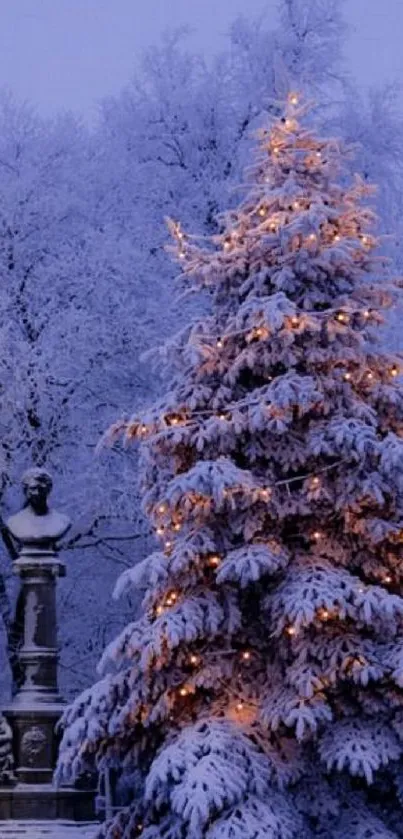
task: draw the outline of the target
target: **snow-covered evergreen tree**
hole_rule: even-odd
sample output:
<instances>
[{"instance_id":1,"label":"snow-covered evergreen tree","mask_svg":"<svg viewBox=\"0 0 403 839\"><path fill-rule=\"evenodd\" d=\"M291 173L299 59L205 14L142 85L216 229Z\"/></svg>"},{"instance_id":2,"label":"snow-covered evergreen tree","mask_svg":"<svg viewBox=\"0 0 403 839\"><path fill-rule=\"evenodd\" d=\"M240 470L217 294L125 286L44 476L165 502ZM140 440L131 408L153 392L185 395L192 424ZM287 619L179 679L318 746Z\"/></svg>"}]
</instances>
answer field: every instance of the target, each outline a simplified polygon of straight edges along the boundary
<instances>
[{"instance_id":1,"label":"snow-covered evergreen tree","mask_svg":"<svg viewBox=\"0 0 403 839\"><path fill-rule=\"evenodd\" d=\"M103 656L101 681L79 697L67 713L57 777L70 780L95 759L98 769L117 768L130 803L100 833L109 839L223 839L389 839L403 835L398 806L403 787L401 765L403 746L403 599L400 595L403 522L403 392L400 384L401 360L379 351L375 330L398 289L384 280L385 266L375 252L374 217L366 201L371 189L358 178L347 186L341 169L349 151L340 142L315 136L297 94L290 94L284 113L261 135L257 159L247 174L247 198L221 220L221 232L201 244L170 222L185 287L207 289L211 296L211 315L191 324L166 346L161 356L176 369L171 391L146 414L126 426L127 438L140 440L145 508L161 544L158 550L121 576L117 593L144 588L144 615L128 626Z\"/></svg>"}]
</instances>

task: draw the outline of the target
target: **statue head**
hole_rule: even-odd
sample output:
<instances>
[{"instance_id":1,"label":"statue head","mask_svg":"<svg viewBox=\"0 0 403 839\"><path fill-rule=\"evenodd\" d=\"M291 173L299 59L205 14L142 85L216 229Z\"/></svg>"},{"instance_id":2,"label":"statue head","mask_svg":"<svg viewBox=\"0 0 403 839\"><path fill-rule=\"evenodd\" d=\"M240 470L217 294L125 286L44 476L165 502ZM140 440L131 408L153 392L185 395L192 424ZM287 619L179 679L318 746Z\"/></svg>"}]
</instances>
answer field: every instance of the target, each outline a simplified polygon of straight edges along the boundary
<instances>
[{"instance_id":1,"label":"statue head","mask_svg":"<svg viewBox=\"0 0 403 839\"><path fill-rule=\"evenodd\" d=\"M51 491L53 484L50 474L44 468L30 468L23 474L22 481L23 490L26 502L26 506L31 506L37 515L45 515L48 511L48 497Z\"/></svg>"}]
</instances>

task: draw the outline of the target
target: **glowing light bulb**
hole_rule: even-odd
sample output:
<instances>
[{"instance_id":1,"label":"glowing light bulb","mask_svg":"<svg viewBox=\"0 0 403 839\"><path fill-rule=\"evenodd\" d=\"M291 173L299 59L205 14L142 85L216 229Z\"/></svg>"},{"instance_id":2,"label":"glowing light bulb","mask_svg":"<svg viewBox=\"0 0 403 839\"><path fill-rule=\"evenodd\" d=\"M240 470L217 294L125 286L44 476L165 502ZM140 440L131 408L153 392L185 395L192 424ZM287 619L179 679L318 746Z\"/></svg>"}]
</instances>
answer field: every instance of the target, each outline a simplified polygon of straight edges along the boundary
<instances>
[{"instance_id":1,"label":"glowing light bulb","mask_svg":"<svg viewBox=\"0 0 403 839\"><path fill-rule=\"evenodd\" d=\"M141 425L139 430L140 432L140 434L145 435L147 432L147 427L144 423L143 425Z\"/></svg>"},{"instance_id":2,"label":"glowing light bulb","mask_svg":"<svg viewBox=\"0 0 403 839\"><path fill-rule=\"evenodd\" d=\"M225 414L223 413L222 413L218 415L218 417L221 421L225 421L227 418Z\"/></svg>"},{"instance_id":3,"label":"glowing light bulb","mask_svg":"<svg viewBox=\"0 0 403 839\"><path fill-rule=\"evenodd\" d=\"M172 546L172 542L169 540L168 539L165 543L165 549L169 551Z\"/></svg>"},{"instance_id":4,"label":"glowing light bulb","mask_svg":"<svg viewBox=\"0 0 403 839\"><path fill-rule=\"evenodd\" d=\"M316 150L316 157L320 159L322 156L322 152L318 150L317 152Z\"/></svg>"},{"instance_id":5,"label":"glowing light bulb","mask_svg":"<svg viewBox=\"0 0 403 839\"><path fill-rule=\"evenodd\" d=\"M373 378L373 374L370 370L367 374L367 378L368 380L372 380Z\"/></svg>"},{"instance_id":6,"label":"glowing light bulb","mask_svg":"<svg viewBox=\"0 0 403 839\"><path fill-rule=\"evenodd\" d=\"M185 253L182 249L179 253L179 257L181 260L185 259L186 254Z\"/></svg>"},{"instance_id":7,"label":"glowing light bulb","mask_svg":"<svg viewBox=\"0 0 403 839\"><path fill-rule=\"evenodd\" d=\"M179 691L179 695L182 697L186 697L187 696L189 692L187 688L185 687L181 687Z\"/></svg>"},{"instance_id":8,"label":"glowing light bulb","mask_svg":"<svg viewBox=\"0 0 403 839\"><path fill-rule=\"evenodd\" d=\"M361 238L362 243L366 246L367 245L370 243L370 240L368 236L364 235Z\"/></svg>"},{"instance_id":9,"label":"glowing light bulb","mask_svg":"<svg viewBox=\"0 0 403 839\"><path fill-rule=\"evenodd\" d=\"M273 149L273 154L277 156L278 156L280 152L280 148L278 146L274 146Z\"/></svg>"},{"instance_id":10,"label":"glowing light bulb","mask_svg":"<svg viewBox=\"0 0 403 839\"><path fill-rule=\"evenodd\" d=\"M293 121L289 119L286 119L285 122L285 126L287 129L291 129L293 126Z\"/></svg>"},{"instance_id":11,"label":"glowing light bulb","mask_svg":"<svg viewBox=\"0 0 403 839\"><path fill-rule=\"evenodd\" d=\"M297 316L293 316L291 319L291 324L296 327L299 325L299 318Z\"/></svg>"},{"instance_id":12,"label":"glowing light bulb","mask_svg":"<svg viewBox=\"0 0 403 839\"><path fill-rule=\"evenodd\" d=\"M161 616L163 612L164 611L162 606L160 605L156 607L156 614L157 616Z\"/></svg>"},{"instance_id":13,"label":"glowing light bulb","mask_svg":"<svg viewBox=\"0 0 403 839\"><path fill-rule=\"evenodd\" d=\"M164 533L164 527L160 526L156 529L156 532L158 536L162 536Z\"/></svg>"},{"instance_id":14,"label":"glowing light bulb","mask_svg":"<svg viewBox=\"0 0 403 839\"><path fill-rule=\"evenodd\" d=\"M258 213L261 217L264 217L266 215L267 211L265 207L260 207Z\"/></svg>"},{"instance_id":15,"label":"glowing light bulb","mask_svg":"<svg viewBox=\"0 0 403 839\"><path fill-rule=\"evenodd\" d=\"M338 234L337 233L334 237L334 241L337 242L341 240L341 236Z\"/></svg>"},{"instance_id":16,"label":"glowing light bulb","mask_svg":"<svg viewBox=\"0 0 403 839\"><path fill-rule=\"evenodd\" d=\"M299 95L294 92L289 95L289 101L291 105L295 106L298 104L299 100Z\"/></svg>"},{"instance_id":17,"label":"glowing light bulb","mask_svg":"<svg viewBox=\"0 0 403 839\"><path fill-rule=\"evenodd\" d=\"M344 375L344 380L346 381L350 381L351 379L351 374L350 372L346 372Z\"/></svg>"},{"instance_id":18,"label":"glowing light bulb","mask_svg":"<svg viewBox=\"0 0 403 839\"><path fill-rule=\"evenodd\" d=\"M390 373L392 377L394 377L398 376L399 371L398 368L394 365L391 369Z\"/></svg>"},{"instance_id":19,"label":"glowing light bulb","mask_svg":"<svg viewBox=\"0 0 403 839\"><path fill-rule=\"evenodd\" d=\"M320 612L320 619L325 620L327 620L329 617L330 616L328 611L326 608L322 608Z\"/></svg>"},{"instance_id":20,"label":"glowing light bulb","mask_svg":"<svg viewBox=\"0 0 403 839\"><path fill-rule=\"evenodd\" d=\"M179 421L179 418L175 416L170 419L170 420L171 425L178 425Z\"/></svg>"},{"instance_id":21,"label":"glowing light bulb","mask_svg":"<svg viewBox=\"0 0 403 839\"><path fill-rule=\"evenodd\" d=\"M224 246L223 244L224 250L228 250L230 249L232 244L232 239L230 238L228 238L224 240Z\"/></svg>"},{"instance_id":22,"label":"glowing light bulb","mask_svg":"<svg viewBox=\"0 0 403 839\"><path fill-rule=\"evenodd\" d=\"M238 702L236 706L236 710L239 712L241 712L244 708L244 703L242 702Z\"/></svg>"},{"instance_id":23,"label":"glowing light bulb","mask_svg":"<svg viewBox=\"0 0 403 839\"><path fill-rule=\"evenodd\" d=\"M391 575L388 574L384 576L383 581L386 584L390 584L392 582L392 578Z\"/></svg>"},{"instance_id":24,"label":"glowing light bulb","mask_svg":"<svg viewBox=\"0 0 403 839\"><path fill-rule=\"evenodd\" d=\"M316 476L312 478L312 482L311 482L313 487L318 487L320 483L320 479Z\"/></svg>"},{"instance_id":25,"label":"glowing light bulb","mask_svg":"<svg viewBox=\"0 0 403 839\"><path fill-rule=\"evenodd\" d=\"M347 314L343 312L339 312L336 316L336 318L339 322L344 323L348 321L348 316Z\"/></svg>"},{"instance_id":26,"label":"glowing light bulb","mask_svg":"<svg viewBox=\"0 0 403 839\"><path fill-rule=\"evenodd\" d=\"M224 345L224 343L222 339L220 338L218 338L216 342L217 349L218 348L222 348Z\"/></svg>"},{"instance_id":27,"label":"glowing light bulb","mask_svg":"<svg viewBox=\"0 0 403 839\"><path fill-rule=\"evenodd\" d=\"M158 513L163 514L166 512L167 508L165 504L160 504L158 508Z\"/></svg>"},{"instance_id":28,"label":"glowing light bulb","mask_svg":"<svg viewBox=\"0 0 403 839\"><path fill-rule=\"evenodd\" d=\"M271 492L270 490L266 488L267 489L262 489L259 494L262 501L268 501L270 498Z\"/></svg>"},{"instance_id":29,"label":"glowing light bulb","mask_svg":"<svg viewBox=\"0 0 403 839\"><path fill-rule=\"evenodd\" d=\"M250 651L247 650L242 653L242 660L245 661L250 661L251 659L251 655Z\"/></svg>"},{"instance_id":30,"label":"glowing light bulb","mask_svg":"<svg viewBox=\"0 0 403 839\"><path fill-rule=\"evenodd\" d=\"M291 637L295 636L297 632L296 628L294 626L290 626L286 628L286 633Z\"/></svg>"},{"instance_id":31,"label":"glowing light bulb","mask_svg":"<svg viewBox=\"0 0 403 839\"><path fill-rule=\"evenodd\" d=\"M173 530L177 532L181 530L182 526L179 522L178 522L173 525Z\"/></svg>"},{"instance_id":32,"label":"glowing light bulb","mask_svg":"<svg viewBox=\"0 0 403 839\"><path fill-rule=\"evenodd\" d=\"M209 558L209 563L210 567L218 567L221 561L220 557L218 555L214 555Z\"/></svg>"},{"instance_id":33,"label":"glowing light bulb","mask_svg":"<svg viewBox=\"0 0 403 839\"><path fill-rule=\"evenodd\" d=\"M296 210L300 209L301 205L299 201L297 199L293 204L293 208Z\"/></svg>"},{"instance_id":34,"label":"glowing light bulb","mask_svg":"<svg viewBox=\"0 0 403 839\"><path fill-rule=\"evenodd\" d=\"M320 531L315 531L312 535L315 540L315 541L319 541L322 535Z\"/></svg>"},{"instance_id":35,"label":"glowing light bulb","mask_svg":"<svg viewBox=\"0 0 403 839\"><path fill-rule=\"evenodd\" d=\"M199 662L199 658L197 655L193 654L189 656L189 662L194 666L196 666Z\"/></svg>"},{"instance_id":36,"label":"glowing light bulb","mask_svg":"<svg viewBox=\"0 0 403 839\"><path fill-rule=\"evenodd\" d=\"M363 313L363 317L366 319L368 319L370 316L370 312L369 310L365 310Z\"/></svg>"},{"instance_id":37,"label":"glowing light bulb","mask_svg":"<svg viewBox=\"0 0 403 839\"><path fill-rule=\"evenodd\" d=\"M275 223L271 223L269 228L270 232L274 233L277 232L277 227Z\"/></svg>"}]
</instances>

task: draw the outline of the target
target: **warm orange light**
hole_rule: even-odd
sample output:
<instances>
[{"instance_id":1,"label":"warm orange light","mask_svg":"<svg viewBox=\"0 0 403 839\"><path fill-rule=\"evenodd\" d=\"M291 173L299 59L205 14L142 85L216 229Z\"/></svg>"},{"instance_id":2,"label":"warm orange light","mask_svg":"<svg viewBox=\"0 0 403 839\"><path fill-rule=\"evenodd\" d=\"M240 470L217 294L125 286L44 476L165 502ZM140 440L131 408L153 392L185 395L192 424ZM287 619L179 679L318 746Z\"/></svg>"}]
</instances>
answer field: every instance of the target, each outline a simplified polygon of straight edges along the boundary
<instances>
[{"instance_id":1,"label":"warm orange light","mask_svg":"<svg viewBox=\"0 0 403 839\"><path fill-rule=\"evenodd\" d=\"M250 661L251 657L251 655L250 651L246 650L242 653L242 660L245 661Z\"/></svg>"},{"instance_id":2,"label":"warm orange light","mask_svg":"<svg viewBox=\"0 0 403 839\"><path fill-rule=\"evenodd\" d=\"M196 666L199 662L199 658L197 655L193 654L189 657L189 659L190 663L194 666Z\"/></svg>"},{"instance_id":3,"label":"warm orange light","mask_svg":"<svg viewBox=\"0 0 403 839\"><path fill-rule=\"evenodd\" d=\"M166 512L167 508L165 504L161 504L158 508L158 513L163 514Z\"/></svg>"},{"instance_id":4,"label":"warm orange light","mask_svg":"<svg viewBox=\"0 0 403 839\"><path fill-rule=\"evenodd\" d=\"M344 375L344 380L347 381L351 380L351 374L350 372L346 372Z\"/></svg>"},{"instance_id":5,"label":"warm orange light","mask_svg":"<svg viewBox=\"0 0 403 839\"><path fill-rule=\"evenodd\" d=\"M189 694L189 690L185 687L181 687L183 688L180 688L179 693L181 697L185 697Z\"/></svg>"},{"instance_id":6,"label":"warm orange light","mask_svg":"<svg viewBox=\"0 0 403 839\"><path fill-rule=\"evenodd\" d=\"M212 567L218 567L221 561L220 557L218 555L214 555L209 558L209 565Z\"/></svg>"},{"instance_id":7,"label":"warm orange light","mask_svg":"<svg viewBox=\"0 0 403 839\"><path fill-rule=\"evenodd\" d=\"M260 499L264 501L268 501L269 500L271 495L271 491L268 489L263 489L259 491Z\"/></svg>"},{"instance_id":8,"label":"warm orange light","mask_svg":"<svg viewBox=\"0 0 403 839\"><path fill-rule=\"evenodd\" d=\"M289 101L291 105L295 106L297 105L299 101L299 97L297 93L293 92L289 94Z\"/></svg>"},{"instance_id":9,"label":"warm orange light","mask_svg":"<svg viewBox=\"0 0 403 839\"><path fill-rule=\"evenodd\" d=\"M290 626L286 628L286 633L291 637L295 636L297 631L295 627L294 626Z\"/></svg>"}]
</instances>

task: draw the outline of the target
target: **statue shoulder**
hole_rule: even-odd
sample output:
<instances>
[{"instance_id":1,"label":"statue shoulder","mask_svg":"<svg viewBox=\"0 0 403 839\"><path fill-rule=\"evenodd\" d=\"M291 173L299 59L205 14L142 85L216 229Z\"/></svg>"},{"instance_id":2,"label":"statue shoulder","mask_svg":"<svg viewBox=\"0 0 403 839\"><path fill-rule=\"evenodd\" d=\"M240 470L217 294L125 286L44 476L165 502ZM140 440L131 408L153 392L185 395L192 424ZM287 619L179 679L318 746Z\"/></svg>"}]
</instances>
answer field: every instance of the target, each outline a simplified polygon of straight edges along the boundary
<instances>
[{"instance_id":1,"label":"statue shoulder","mask_svg":"<svg viewBox=\"0 0 403 839\"><path fill-rule=\"evenodd\" d=\"M51 509L44 515L38 515L28 506L19 512L11 516L6 523L8 529L14 538L23 543L33 544L38 542L42 543L45 541L56 541L61 538L67 531L71 525L70 519L65 515L55 510Z\"/></svg>"}]
</instances>

